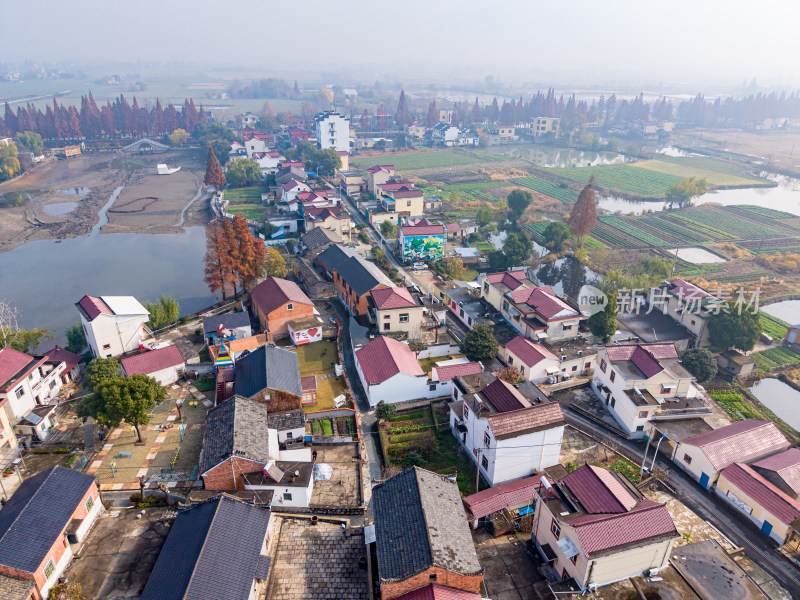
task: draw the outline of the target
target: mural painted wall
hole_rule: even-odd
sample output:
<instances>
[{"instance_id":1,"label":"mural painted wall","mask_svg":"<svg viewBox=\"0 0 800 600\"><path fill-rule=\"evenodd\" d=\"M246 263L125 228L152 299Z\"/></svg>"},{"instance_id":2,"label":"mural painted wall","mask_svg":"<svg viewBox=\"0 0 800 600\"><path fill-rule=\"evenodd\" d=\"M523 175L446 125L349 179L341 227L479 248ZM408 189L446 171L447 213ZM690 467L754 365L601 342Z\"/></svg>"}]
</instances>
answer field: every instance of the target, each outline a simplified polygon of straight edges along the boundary
<instances>
[{"instance_id":1,"label":"mural painted wall","mask_svg":"<svg viewBox=\"0 0 800 600\"><path fill-rule=\"evenodd\" d=\"M403 241L403 257L406 262L412 262L416 260L442 260L445 239L443 234L441 235L404 236Z\"/></svg>"}]
</instances>

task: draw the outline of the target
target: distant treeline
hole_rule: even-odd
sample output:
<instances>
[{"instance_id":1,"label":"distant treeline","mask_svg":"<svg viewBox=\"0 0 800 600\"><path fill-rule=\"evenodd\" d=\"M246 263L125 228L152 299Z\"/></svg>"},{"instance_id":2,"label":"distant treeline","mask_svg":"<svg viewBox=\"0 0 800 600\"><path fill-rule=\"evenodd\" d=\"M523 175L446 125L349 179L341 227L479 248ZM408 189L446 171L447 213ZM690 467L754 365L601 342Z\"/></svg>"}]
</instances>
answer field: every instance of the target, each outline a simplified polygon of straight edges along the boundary
<instances>
[{"instance_id":1,"label":"distant treeline","mask_svg":"<svg viewBox=\"0 0 800 600\"><path fill-rule=\"evenodd\" d=\"M0 119L0 137L13 137L16 133L31 132L40 134L43 139L60 140L107 137L155 135L169 134L180 128L191 132L198 123L208 123L208 117L201 104L198 112L192 99L186 99L180 112L171 103L164 110L159 99L151 110L140 106L134 96L132 105L121 95L98 108L90 92L81 98L80 111L74 106L59 105L54 98L52 106L48 104L45 112L31 104L17 107L16 113L6 102L3 115Z\"/></svg>"},{"instance_id":2,"label":"distant treeline","mask_svg":"<svg viewBox=\"0 0 800 600\"><path fill-rule=\"evenodd\" d=\"M276 78L268 78L246 83L237 80L233 81L228 91L231 96L237 98L299 98L301 94L296 81L292 89L287 82Z\"/></svg>"}]
</instances>

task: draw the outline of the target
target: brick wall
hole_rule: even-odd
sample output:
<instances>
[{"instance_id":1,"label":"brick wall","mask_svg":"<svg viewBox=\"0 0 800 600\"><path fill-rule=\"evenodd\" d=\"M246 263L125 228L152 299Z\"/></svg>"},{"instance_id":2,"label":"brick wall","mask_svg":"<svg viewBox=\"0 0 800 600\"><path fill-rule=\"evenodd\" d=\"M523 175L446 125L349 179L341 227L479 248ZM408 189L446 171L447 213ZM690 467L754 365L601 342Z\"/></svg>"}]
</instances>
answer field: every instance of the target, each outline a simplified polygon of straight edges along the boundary
<instances>
[{"instance_id":1,"label":"brick wall","mask_svg":"<svg viewBox=\"0 0 800 600\"><path fill-rule=\"evenodd\" d=\"M272 339L288 336L288 330L287 323L292 320L305 318L313 316L313 306L294 302L292 311L287 309L288 302L265 316L257 305L254 306L256 315L263 331L267 334L268 341L272 341Z\"/></svg>"},{"instance_id":2,"label":"brick wall","mask_svg":"<svg viewBox=\"0 0 800 600\"><path fill-rule=\"evenodd\" d=\"M202 476L205 489L222 491L241 490L245 489L243 474L262 471L263 467L262 463L246 459L242 457L233 457L232 461L229 459L212 468ZM234 472L236 475L236 481L234 485Z\"/></svg>"},{"instance_id":3,"label":"brick wall","mask_svg":"<svg viewBox=\"0 0 800 600\"><path fill-rule=\"evenodd\" d=\"M462 575L453 573L437 567L432 567L427 570L403 581L391 583L381 582L381 600L389 600L434 582L440 585L478 594L483 578L482 574L474 575ZM431 578L435 574L435 580Z\"/></svg>"}]
</instances>

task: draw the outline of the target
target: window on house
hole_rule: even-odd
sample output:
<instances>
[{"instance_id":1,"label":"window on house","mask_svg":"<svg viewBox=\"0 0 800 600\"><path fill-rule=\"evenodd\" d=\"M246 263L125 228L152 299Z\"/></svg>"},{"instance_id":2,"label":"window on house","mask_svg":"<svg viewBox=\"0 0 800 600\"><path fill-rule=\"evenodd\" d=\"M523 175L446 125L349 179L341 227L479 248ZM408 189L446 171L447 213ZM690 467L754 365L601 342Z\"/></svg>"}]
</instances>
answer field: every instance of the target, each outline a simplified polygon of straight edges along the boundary
<instances>
[{"instance_id":1,"label":"window on house","mask_svg":"<svg viewBox=\"0 0 800 600\"><path fill-rule=\"evenodd\" d=\"M287 432L286 437L287 439L291 439L293 438L293 434L290 430L290 432Z\"/></svg>"},{"instance_id":2,"label":"window on house","mask_svg":"<svg viewBox=\"0 0 800 600\"><path fill-rule=\"evenodd\" d=\"M644 429L644 425L640 425L636 427L636 431L639 432L643 431Z\"/></svg>"},{"instance_id":3,"label":"window on house","mask_svg":"<svg viewBox=\"0 0 800 600\"><path fill-rule=\"evenodd\" d=\"M615 371L612 369L610 372L610 381L613 382L615 381Z\"/></svg>"},{"instance_id":4,"label":"window on house","mask_svg":"<svg viewBox=\"0 0 800 600\"><path fill-rule=\"evenodd\" d=\"M560 527L558 523L555 519L552 519L551 524L551 531L554 536L557 540L560 539Z\"/></svg>"},{"instance_id":5,"label":"window on house","mask_svg":"<svg viewBox=\"0 0 800 600\"><path fill-rule=\"evenodd\" d=\"M573 325L569 324L562 324L562 329L566 331L572 329Z\"/></svg>"},{"instance_id":6,"label":"window on house","mask_svg":"<svg viewBox=\"0 0 800 600\"><path fill-rule=\"evenodd\" d=\"M691 464L692 460L692 458L690 455L686 454L684 454L683 459L685 463L690 464Z\"/></svg>"},{"instance_id":7,"label":"window on house","mask_svg":"<svg viewBox=\"0 0 800 600\"><path fill-rule=\"evenodd\" d=\"M662 384L661 389L661 393L664 394L670 394L672 391L670 386Z\"/></svg>"},{"instance_id":8,"label":"window on house","mask_svg":"<svg viewBox=\"0 0 800 600\"><path fill-rule=\"evenodd\" d=\"M488 460L486 456L483 456L481 460L481 465L484 470L487 470L489 465Z\"/></svg>"},{"instance_id":9,"label":"window on house","mask_svg":"<svg viewBox=\"0 0 800 600\"><path fill-rule=\"evenodd\" d=\"M639 411L638 416L638 418L642 419L646 419L648 416L648 411Z\"/></svg>"},{"instance_id":10,"label":"window on house","mask_svg":"<svg viewBox=\"0 0 800 600\"><path fill-rule=\"evenodd\" d=\"M572 368L572 372L577 371L578 367L579 366L575 365Z\"/></svg>"},{"instance_id":11,"label":"window on house","mask_svg":"<svg viewBox=\"0 0 800 600\"><path fill-rule=\"evenodd\" d=\"M53 560L51 559L46 566L44 570L44 575L46 579L48 579L54 574L55 570L55 566Z\"/></svg>"},{"instance_id":12,"label":"window on house","mask_svg":"<svg viewBox=\"0 0 800 600\"><path fill-rule=\"evenodd\" d=\"M487 280L484 284L484 292L487 293L489 292L489 284Z\"/></svg>"},{"instance_id":13,"label":"window on house","mask_svg":"<svg viewBox=\"0 0 800 600\"><path fill-rule=\"evenodd\" d=\"M431 582L432 583L437 581L437 574L433 573L429 574L429 582Z\"/></svg>"},{"instance_id":14,"label":"window on house","mask_svg":"<svg viewBox=\"0 0 800 600\"><path fill-rule=\"evenodd\" d=\"M584 366L584 369L588 370L590 368L591 364L590 362L586 362Z\"/></svg>"},{"instance_id":15,"label":"window on house","mask_svg":"<svg viewBox=\"0 0 800 600\"><path fill-rule=\"evenodd\" d=\"M490 447L491 441L491 437L489 433L485 431L484 436L484 445L488 448Z\"/></svg>"},{"instance_id":16,"label":"window on house","mask_svg":"<svg viewBox=\"0 0 800 600\"><path fill-rule=\"evenodd\" d=\"M384 321L385 320L389 320L391 317L391 315L387 314L383 316Z\"/></svg>"},{"instance_id":17,"label":"window on house","mask_svg":"<svg viewBox=\"0 0 800 600\"><path fill-rule=\"evenodd\" d=\"M434 383L429 385L429 391L434 391L437 389L437 385Z\"/></svg>"},{"instance_id":18,"label":"window on house","mask_svg":"<svg viewBox=\"0 0 800 600\"><path fill-rule=\"evenodd\" d=\"M86 505L86 508L87 512L91 511L91 510L94 505L94 500L91 496L87 499L85 507Z\"/></svg>"},{"instance_id":19,"label":"window on house","mask_svg":"<svg viewBox=\"0 0 800 600\"><path fill-rule=\"evenodd\" d=\"M576 554L570 558L571 562L574 564L578 563L577 562L578 554Z\"/></svg>"},{"instance_id":20,"label":"window on house","mask_svg":"<svg viewBox=\"0 0 800 600\"><path fill-rule=\"evenodd\" d=\"M513 357L510 357L509 355L508 362L509 366L513 365Z\"/></svg>"},{"instance_id":21,"label":"window on house","mask_svg":"<svg viewBox=\"0 0 800 600\"><path fill-rule=\"evenodd\" d=\"M287 310L289 311L293 310L293 305L292 303L288 303L287 306Z\"/></svg>"},{"instance_id":22,"label":"window on house","mask_svg":"<svg viewBox=\"0 0 800 600\"><path fill-rule=\"evenodd\" d=\"M469 415L469 408L465 403L463 407L463 412L464 418L467 418ZM458 394L457 388L455 392L456 394L456 398Z\"/></svg>"},{"instance_id":23,"label":"window on house","mask_svg":"<svg viewBox=\"0 0 800 600\"><path fill-rule=\"evenodd\" d=\"M28 380L32 380L33 378L33 373L30 373L27 378Z\"/></svg>"},{"instance_id":24,"label":"window on house","mask_svg":"<svg viewBox=\"0 0 800 600\"><path fill-rule=\"evenodd\" d=\"M56 385L56 381L52 379L49 385L49 386L51 389L55 387Z\"/></svg>"},{"instance_id":25,"label":"window on house","mask_svg":"<svg viewBox=\"0 0 800 600\"><path fill-rule=\"evenodd\" d=\"M24 395L24 391L22 386L21 386L15 390L15 394L18 399L22 397Z\"/></svg>"},{"instance_id":26,"label":"window on house","mask_svg":"<svg viewBox=\"0 0 800 600\"><path fill-rule=\"evenodd\" d=\"M292 501L292 494L288 492L285 492L283 495L283 500L286 501Z\"/></svg>"},{"instance_id":27,"label":"window on house","mask_svg":"<svg viewBox=\"0 0 800 600\"><path fill-rule=\"evenodd\" d=\"M603 359L601 359L600 368L602 372L606 372L606 368L607 364L605 360Z\"/></svg>"},{"instance_id":28,"label":"window on house","mask_svg":"<svg viewBox=\"0 0 800 600\"><path fill-rule=\"evenodd\" d=\"M391 325L389 324L391 323L384 323L384 330L386 331L390 330Z\"/></svg>"},{"instance_id":29,"label":"window on house","mask_svg":"<svg viewBox=\"0 0 800 600\"><path fill-rule=\"evenodd\" d=\"M110 344L104 344L103 346L103 350L107 350L110 349Z\"/></svg>"},{"instance_id":30,"label":"window on house","mask_svg":"<svg viewBox=\"0 0 800 600\"><path fill-rule=\"evenodd\" d=\"M615 398L612 396L609 403L610 406L613 407L615 406Z\"/></svg>"},{"instance_id":31,"label":"window on house","mask_svg":"<svg viewBox=\"0 0 800 600\"><path fill-rule=\"evenodd\" d=\"M504 301L503 304L503 310L508 311L509 307L509 305L508 301Z\"/></svg>"},{"instance_id":32,"label":"window on house","mask_svg":"<svg viewBox=\"0 0 800 600\"><path fill-rule=\"evenodd\" d=\"M402 323L407 323L409 320L409 314L405 313L399 315L399 322Z\"/></svg>"}]
</instances>

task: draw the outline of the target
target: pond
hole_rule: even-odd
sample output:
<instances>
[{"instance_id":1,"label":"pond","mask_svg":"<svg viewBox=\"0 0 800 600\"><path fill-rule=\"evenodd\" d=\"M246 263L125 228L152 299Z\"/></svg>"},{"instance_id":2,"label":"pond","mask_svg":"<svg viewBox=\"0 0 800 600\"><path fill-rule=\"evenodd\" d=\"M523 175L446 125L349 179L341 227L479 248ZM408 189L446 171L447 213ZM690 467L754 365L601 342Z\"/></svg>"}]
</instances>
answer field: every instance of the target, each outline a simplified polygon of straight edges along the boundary
<instances>
[{"instance_id":1,"label":"pond","mask_svg":"<svg viewBox=\"0 0 800 600\"><path fill-rule=\"evenodd\" d=\"M78 186L80 187L67 188L58 190L59 195L74 196L81 197L86 196L90 193L91 189L85 186Z\"/></svg>"},{"instance_id":2,"label":"pond","mask_svg":"<svg viewBox=\"0 0 800 600\"><path fill-rule=\"evenodd\" d=\"M42 211L46 214L52 216L63 216L68 214L77 208L78 204L77 202L69 201L61 202L42 205Z\"/></svg>"},{"instance_id":3,"label":"pond","mask_svg":"<svg viewBox=\"0 0 800 600\"><path fill-rule=\"evenodd\" d=\"M210 294L203 280L204 274L205 231L203 227L191 227L174 234L98 234L62 240L41 240L31 242L0 255L0 287L3 298L20 310L20 325L24 327L52 328L60 339L45 343L50 345L63 339L64 330L79 319L74 303L85 294L100 295L132 295L142 302L157 300L161 293L171 295L179 301L181 314L193 313L215 303L218 299Z\"/></svg>"},{"instance_id":4,"label":"pond","mask_svg":"<svg viewBox=\"0 0 800 600\"><path fill-rule=\"evenodd\" d=\"M576 298L583 284L595 282L597 278L596 273L572 257L564 257L553 261L529 268L528 273L529 279L538 285L550 285L557 295L565 295L571 298Z\"/></svg>"},{"instance_id":5,"label":"pond","mask_svg":"<svg viewBox=\"0 0 800 600\"><path fill-rule=\"evenodd\" d=\"M794 178L776 174L763 172L759 175L776 183L778 187L762 188L732 189L726 190L712 191L694 200L694 206L706 203L714 203L726 206L749 204L783 211L800 216L800 180ZM620 211L624 214L642 214L644 210L662 211L667 203L663 201L638 201L610 196L606 197L598 197L598 206L610 212Z\"/></svg>"},{"instance_id":6,"label":"pond","mask_svg":"<svg viewBox=\"0 0 800 600\"><path fill-rule=\"evenodd\" d=\"M796 430L800 431L800 392L791 387L782 381L774 378L765 378L756 382L750 390L757 399L790 426Z\"/></svg>"},{"instance_id":7,"label":"pond","mask_svg":"<svg viewBox=\"0 0 800 600\"><path fill-rule=\"evenodd\" d=\"M32 197L28 192L14 191L0 194L0 209L17 207L26 205L31 202Z\"/></svg>"},{"instance_id":8,"label":"pond","mask_svg":"<svg viewBox=\"0 0 800 600\"><path fill-rule=\"evenodd\" d=\"M770 315L780 319L793 325L799 323L800 323L800 300L787 300L759 307L760 309Z\"/></svg>"}]
</instances>

